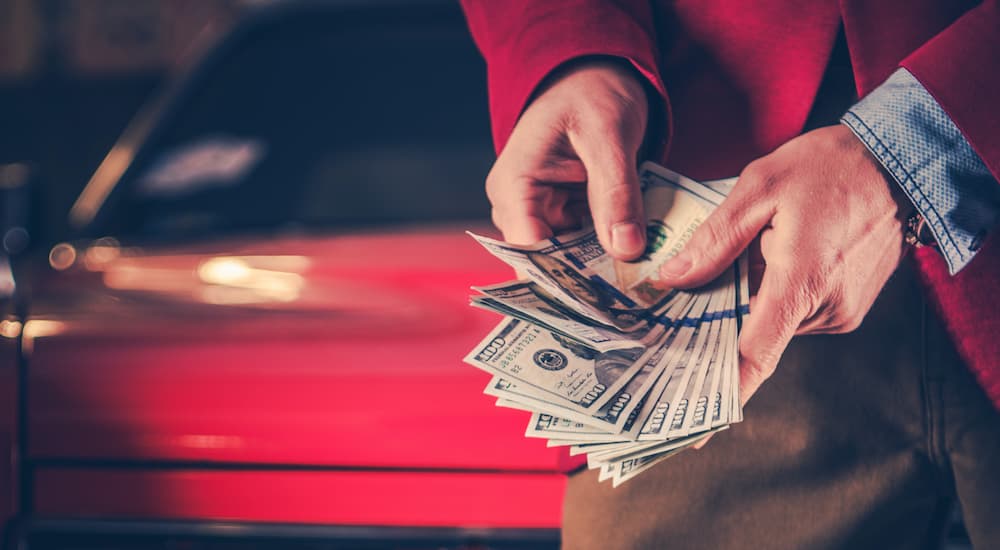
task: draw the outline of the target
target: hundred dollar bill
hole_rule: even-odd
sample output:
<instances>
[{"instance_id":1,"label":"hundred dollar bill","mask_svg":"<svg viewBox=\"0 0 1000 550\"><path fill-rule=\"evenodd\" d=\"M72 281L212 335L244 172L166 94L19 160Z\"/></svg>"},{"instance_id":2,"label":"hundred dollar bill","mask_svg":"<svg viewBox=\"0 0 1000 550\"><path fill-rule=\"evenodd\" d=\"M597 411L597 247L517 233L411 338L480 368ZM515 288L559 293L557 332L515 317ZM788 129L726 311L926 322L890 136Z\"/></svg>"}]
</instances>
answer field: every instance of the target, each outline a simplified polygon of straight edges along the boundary
<instances>
[{"instance_id":1,"label":"hundred dollar bill","mask_svg":"<svg viewBox=\"0 0 1000 550\"><path fill-rule=\"evenodd\" d=\"M657 464L677 454L687 448L696 444L714 432L704 432L685 438L681 444L654 454L635 457L612 463L612 486L617 487L626 481L653 467Z\"/></svg>"},{"instance_id":2,"label":"hundred dollar bill","mask_svg":"<svg viewBox=\"0 0 1000 550\"><path fill-rule=\"evenodd\" d=\"M655 350L634 349L599 352L531 323L518 319L506 318L464 359L467 363L492 373L504 375L548 391L554 403L585 413L596 411L607 402L642 368L647 355L652 354Z\"/></svg>"},{"instance_id":3,"label":"hundred dollar bill","mask_svg":"<svg viewBox=\"0 0 1000 550\"><path fill-rule=\"evenodd\" d=\"M668 414L673 414L669 399L675 392L685 374L687 364L696 347L700 323L695 322L690 324L684 323L677 330L675 338L664 357L664 370L657 381L644 405L643 423L636 422L629 430L629 436L639 440L661 440L667 437L666 431L669 426ZM689 315L692 318L699 318L704 315L711 301L711 295L699 295Z\"/></svg>"},{"instance_id":4,"label":"hundred dollar bill","mask_svg":"<svg viewBox=\"0 0 1000 550\"><path fill-rule=\"evenodd\" d=\"M699 183L654 165L645 164L640 175L648 220L647 251L635 262L618 262L605 253L592 229L584 229L530 246L516 246L474 235L482 245L529 279L475 288L481 294L471 299L473 305L507 316L465 360L495 375L484 392L497 398L496 404L532 412L525 436L546 439L549 446L568 446L570 454L586 454L589 467L600 469L599 478L612 480L616 486L709 435L743 419L739 392L738 339L743 318L748 312L749 289L745 254L721 279L691 292L666 288L657 280L661 264L678 252L734 185L735 179Z\"/></svg>"},{"instance_id":5,"label":"hundred dollar bill","mask_svg":"<svg viewBox=\"0 0 1000 550\"><path fill-rule=\"evenodd\" d=\"M690 239L696 229L726 196L711 188L653 163L647 162L640 167L639 174L643 192L643 200L647 223L647 244L645 252L637 261L615 261L616 282L620 287L638 294L643 293L636 289L655 288L660 266L667 260L677 254Z\"/></svg>"},{"instance_id":6,"label":"hundred dollar bill","mask_svg":"<svg viewBox=\"0 0 1000 550\"><path fill-rule=\"evenodd\" d=\"M692 417L696 411L695 405L708 368L711 362L709 348L713 337L717 338L721 335L712 332L712 319L724 317L735 310L732 300L736 294L728 292L735 282L731 269L708 287L710 293L710 303L703 316L696 335L693 351L678 364L678 369L685 368L676 393L671 400L676 403L668 426L667 437L671 439L688 435Z\"/></svg>"},{"instance_id":7,"label":"hundred dollar bill","mask_svg":"<svg viewBox=\"0 0 1000 550\"><path fill-rule=\"evenodd\" d=\"M732 343L734 360L737 366L733 369L736 386L736 390L733 392L734 422L742 422L743 414L741 398L739 391L738 346L737 339L745 317L749 315L750 292L749 283L749 254L743 253L735 266L739 271L739 283L736 287L738 294L738 314L735 318L735 329L737 336Z\"/></svg>"},{"instance_id":8,"label":"hundred dollar bill","mask_svg":"<svg viewBox=\"0 0 1000 550\"><path fill-rule=\"evenodd\" d=\"M663 340L655 345L651 354L647 354L642 369L632 377L627 382L614 396L593 415L603 426L608 425L605 434L616 436L612 439L621 439L616 435L621 432L630 430L635 422L643 420L638 414L647 395L664 369L663 360L679 327L689 321L695 321L687 317L696 300L676 303L662 318L668 328ZM528 427L529 436L547 437L545 427L536 423ZM601 439L588 432L579 434L581 439L590 441ZM572 428L564 427L564 432ZM581 424L594 424L582 421Z\"/></svg>"},{"instance_id":9,"label":"hundred dollar bill","mask_svg":"<svg viewBox=\"0 0 1000 550\"><path fill-rule=\"evenodd\" d=\"M574 441L583 440L605 441L617 437L604 430L596 429L589 425L564 418L557 417L547 413L534 412L527 427L525 437L544 437L552 441L562 437L570 438ZM616 436L621 440L628 441L620 436Z\"/></svg>"},{"instance_id":10,"label":"hundred dollar bill","mask_svg":"<svg viewBox=\"0 0 1000 550\"><path fill-rule=\"evenodd\" d=\"M661 337L665 329L664 323L656 321L662 314L658 313L631 332L624 332L580 314L548 294L537 283L522 280L472 288L484 295L472 297L472 305L510 316L530 321L577 340L600 351L638 347L647 347ZM669 305L690 299L690 294L679 292Z\"/></svg>"},{"instance_id":11,"label":"hundred dollar bill","mask_svg":"<svg viewBox=\"0 0 1000 550\"><path fill-rule=\"evenodd\" d=\"M668 361L667 371L661 376L644 405L648 410L643 412L645 423L641 426L633 425L629 435L641 441L652 441L670 439L683 435L684 422L689 411L690 401L685 392L691 386L690 381L693 376L700 376L706 362L706 350L709 345L709 337L712 333L710 320L718 316L725 317L725 311L732 311L733 306L726 304L727 291L723 288L701 297L707 304L699 308L702 312L702 322L690 327L684 327L686 340L683 345L674 347Z\"/></svg>"},{"instance_id":12,"label":"hundred dollar bill","mask_svg":"<svg viewBox=\"0 0 1000 550\"><path fill-rule=\"evenodd\" d=\"M476 235L469 234L494 255L528 277L565 306L583 316L621 331L636 331L645 327L657 308L674 295L672 290L654 289L653 294L646 296L628 295L615 286L616 278L612 259L601 246L593 229L585 229L529 246L518 246Z\"/></svg>"},{"instance_id":13,"label":"hundred dollar bill","mask_svg":"<svg viewBox=\"0 0 1000 550\"><path fill-rule=\"evenodd\" d=\"M534 415L544 414L553 416L571 424L561 427L562 431L576 430L584 440L625 440L624 436L615 435L613 423L607 418L602 416L589 416L576 410L553 404L549 398L544 397L544 392L536 388L518 383L495 375L484 391L485 394L497 397L496 405L509 408L514 408L530 412ZM538 433L546 429L544 421L537 424L529 424L528 429L535 437L548 437Z\"/></svg>"},{"instance_id":14,"label":"hundred dollar bill","mask_svg":"<svg viewBox=\"0 0 1000 550\"><path fill-rule=\"evenodd\" d=\"M610 443L599 445L585 445L579 446L586 450L588 459L596 463L604 462L608 463L619 462L631 459L646 457L660 454L671 450L684 448L698 442L707 434L722 430L727 427L721 427L709 432L702 432L665 441L645 442L632 442Z\"/></svg>"},{"instance_id":15,"label":"hundred dollar bill","mask_svg":"<svg viewBox=\"0 0 1000 550\"><path fill-rule=\"evenodd\" d=\"M662 302L673 295L673 291L656 284L658 269L663 262L681 249L698 226L725 196L717 191L651 163L645 163L640 170L649 236L645 253L637 261L621 262L614 259L601 247L593 228L587 228L529 246L518 246L471 234L479 242L493 254L530 278L567 307L606 325L629 331L637 329Z\"/></svg>"},{"instance_id":16,"label":"hundred dollar bill","mask_svg":"<svg viewBox=\"0 0 1000 550\"><path fill-rule=\"evenodd\" d=\"M718 389L722 371L724 370L725 350L723 343L723 322L727 315L727 311L717 311L712 314L709 327L703 366L699 375L700 380L695 383L695 390L690 397L694 404L693 414L687 414L683 428L685 434L694 433L707 430L710 426L710 419L711 407ZM727 287L724 304L735 304L736 293L732 287Z\"/></svg>"},{"instance_id":17,"label":"hundred dollar bill","mask_svg":"<svg viewBox=\"0 0 1000 550\"><path fill-rule=\"evenodd\" d=\"M533 412L547 412L577 423L585 424L606 433L610 428L607 424L592 416L564 406L553 404L549 397L542 398L537 395L547 393L532 386L509 379L495 374L483 392L497 398L496 406L511 408Z\"/></svg>"}]
</instances>

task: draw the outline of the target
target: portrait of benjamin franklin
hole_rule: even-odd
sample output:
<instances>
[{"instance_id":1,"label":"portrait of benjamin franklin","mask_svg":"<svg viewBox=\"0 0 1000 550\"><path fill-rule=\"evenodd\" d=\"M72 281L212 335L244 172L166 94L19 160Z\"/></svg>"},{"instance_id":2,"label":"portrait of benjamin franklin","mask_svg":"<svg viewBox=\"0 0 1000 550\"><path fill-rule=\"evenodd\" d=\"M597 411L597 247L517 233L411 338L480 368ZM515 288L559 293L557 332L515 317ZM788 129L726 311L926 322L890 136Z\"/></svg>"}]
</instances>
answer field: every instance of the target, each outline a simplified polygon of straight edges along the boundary
<instances>
[{"instance_id":1,"label":"portrait of benjamin franklin","mask_svg":"<svg viewBox=\"0 0 1000 550\"><path fill-rule=\"evenodd\" d=\"M610 386L622 376L627 369L633 365L640 354L635 350L616 350L605 352L600 352L590 348L576 341L553 332L552 337L565 349L573 355L582 359L594 361L594 370L598 382L606 386Z\"/></svg>"},{"instance_id":2,"label":"portrait of benjamin franklin","mask_svg":"<svg viewBox=\"0 0 1000 550\"><path fill-rule=\"evenodd\" d=\"M602 291L592 282L561 260L555 257L539 252L526 252L528 259L539 269L545 273L561 288L569 294L595 308L604 311L614 304L614 299Z\"/></svg>"}]
</instances>

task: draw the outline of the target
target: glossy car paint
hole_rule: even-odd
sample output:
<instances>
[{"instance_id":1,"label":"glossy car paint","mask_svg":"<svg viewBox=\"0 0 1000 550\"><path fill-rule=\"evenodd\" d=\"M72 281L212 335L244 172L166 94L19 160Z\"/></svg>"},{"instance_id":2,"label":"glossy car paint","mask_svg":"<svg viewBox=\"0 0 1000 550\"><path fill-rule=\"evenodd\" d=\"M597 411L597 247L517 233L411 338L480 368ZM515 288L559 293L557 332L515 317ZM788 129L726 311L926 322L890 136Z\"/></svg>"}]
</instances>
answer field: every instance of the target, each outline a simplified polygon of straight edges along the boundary
<instances>
[{"instance_id":1,"label":"glossy car paint","mask_svg":"<svg viewBox=\"0 0 1000 550\"><path fill-rule=\"evenodd\" d=\"M256 521L515 527L556 527L563 485L559 453L523 436L527 415L495 406L481 391L491 377L460 360L500 318L468 306L469 285L504 280L512 274L455 226L324 237L233 241L156 251L99 247L83 251L75 266L48 279L49 295L35 307L30 376L30 456L34 464L37 514L58 516L222 519Z\"/></svg>"}]
</instances>

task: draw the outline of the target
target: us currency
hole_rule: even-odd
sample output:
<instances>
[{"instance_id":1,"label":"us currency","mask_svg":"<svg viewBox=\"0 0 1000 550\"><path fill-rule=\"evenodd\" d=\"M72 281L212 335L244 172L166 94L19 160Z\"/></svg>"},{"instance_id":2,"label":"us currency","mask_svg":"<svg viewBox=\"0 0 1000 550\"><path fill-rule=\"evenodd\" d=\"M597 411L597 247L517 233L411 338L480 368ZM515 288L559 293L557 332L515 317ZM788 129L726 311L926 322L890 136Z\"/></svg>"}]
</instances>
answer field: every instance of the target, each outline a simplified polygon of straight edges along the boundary
<instances>
[{"instance_id":1,"label":"us currency","mask_svg":"<svg viewBox=\"0 0 1000 550\"><path fill-rule=\"evenodd\" d=\"M617 487L626 481L633 478L663 461L710 436L714 431L700 433L679 441L668 449L651 454L633 457L614 462L604 463L610 471L613 487ZM727 427L723 427L715 431L719 431Z\"/></svg>"},{"instance_id":2,"label":"us currency","mask_svg":"<svg viewBox=\"0 0 1000 550\"><path fill-rule=\"evenodd\" d=\"M644 403L645 397L661 375L665 368L664 357L671 348L673 340L680 333L679 328L687 322L695 320L689 317L698 300L677 303L660 319L667 328L662 341L653 348L653 353L648 355L642 369L625 384L594 416L607 428L604 439L615 439L615 434L628 431L641 416L639 413ZM528 429L528 436L548 437L543 424L536 424ZM592 434L581 434L581 439L589 440L596 439ZM567 432L572 428L564 426L562 431Z\"/></svg>"},{"instance_id":3,"label":"us currency","mask_svg":"<svg viewBox=\"0 0 1000 550\"><path fill-rule=\"evenodd\" d=\"M695 425L694 418L697 412L696 408L681 416L663 415L663 426L669 420L673 428L658 438L648 438L644 441L586 441L582 439L556 439L556 444L570 446L570 454L586 454L590 467L600 467L605 478L613 480L613 484L620 484L659 463L710 434L727 428L729 424L724 423L715 427L709 427L704 419ZM702 336L697 329L693 336L695 343L700 337L709 342L720 337L719 327L724 322L734 325L740 311L746 311L735 301L737 277L740 283L745 283L745 270L739 273L734 270L732 284L721 285L713 292L712 303L706 307L700 328L706 328L706 336ZM727 366L729 371L738 376L734 355L727 362L726 350L735 349L735 345L724 345L720 342L717 346L695 346L691 349L702 350L695 358L706 365ZM706 385L710 388L719 382L713 382L708 372L700 373L696 371L687 377L688 382L682 398L694 403L711 390L702 390ZM684 380L684 372L675 368L669 374ZM664 384L658 384L653 393L663 393ZM739 401L736 393L727 403ZM685 363L682 354L677 366ZM718 368L713 371L721 373L725 369ZM685 410L678 406L673 410L678 411ZM649 421L657 420L650 415ZM570 437L564 433L559 437ZM677 421L682 421L679 429Z\"/></svg>"},{"instance_id":4,"label":"us currency","mask_svg":"<svg viewBox=\"0 0 1000 550\"><path fill-rule=\"evenodd\" d=\"M567 418L560 420L542 412L536 412L533 416L526 433L529 437L538 437L555 438L563 444L571 445L583 442L602 442L621 441L622 437L616 434L620 431L628 431L636 418L643 417L639 409L633 409L627 418L622 414L613 431L603 430L596 430L592 427L593 423L575 422ZM672 344L669 338L647 362L648 380L641 380L637 375L626 388L635 387L634 394L645 396L636 403L640 407L651 385L662 373L666 365L661 359ZM707 313L705 303L709 298L702 297L696 311L701 317L688 317L692 311L689 309L675 319L674 327L701 321ZM671 331L670 338L679 335L689 336L689 330Z\"/></svg>"},{"instance_id":5,"label":"us currency","mask_svg":"<svg viewBox=\"0 0 1000 550\"><path fill-rule=\"evenodd\" d=\"M640 178L643 194L643 201L647 219L647 247L643 256L636 262L613 261L617 284L629 291L650 288L663 288L656 283L659 278L659 269L665 261L677 254L690 239L696 229L714 208L724 200L725 195L686 177L650 162L646 162L640 168Z\"/></svg>"},{"instance_id":6,"label":"us currency","mask_svg":"<svg viewBox=\"0 0 1000 550\"><path fill-rule=\"evenodd\" d=\"M528 246L514 245L469 233L486 249L519 272L525 273L546 292L577 313L619 330L629 332L640 330L664 303L675 296L677 290L661 287L656 278L660 265L681 250L698 226L725 197L721 193L652 163L644 163L640 169L644 206L647 217L647 246L642 256L635 261L625 262L614 260L602 247L593 228L587 228Z\"/></svg>"},{"instance_id":7,"label":"us currency","mask_svg":"<svg viewBox=\"0 0 1000 550\"><path fill-rule=\"evenodd\" d=\"M630 332L624 332L577 313L548 294L537 284L530 281L519 280L494 285L472 288L484 295L472 297L472 305L510 316L530 321L571 338L600 351L638 347L647 347L661 337L665 329L664 323L656 321L663 315L658 313ZM680 294L675 302L688 299L689 294Z\"/></svg>"},{"instance_id":8,"label":"us currency","mask_svg":"<svg viewBox=\"0 0 1000 550\"><path fill-rule=\"evenodd\" d=\"M600 353L531 323L516 318L506 318L464 359L467 363L490 372L501 374L548 391L554 403L585 413L596 411L607 402L643 367L646 357L656 351L638 348Z\"/></svg>"},{"instance_id":9,"label":"us currency","mask_svg":"<svg viewBox=\"0 0 1000 550\"><path fill-rule=\"evenodd\" d=\"M699 366L711 364L710 360L702 361L708 346L708 337L711 333L711 322L684 328L688 331L688 337L683 348L673 348L668 372L661 377L657 387L653 389L650 404L652 410L643 426L639 427L634 426L632 433L640 441L660 440L680 436L690 401L684 392L690 387L689 381L693 374L702 370ZM702 310L702 319L724 318L727 307L732 310L732 305L725 303L729 292L722 288L717 288L707 296L701 298L708 302Z\"/></svg>"},{"instance_id":10,"label":"us currency","mask_svg":"<svg viewBox=\"0 0 1000 550\"><path fill-rule=\"evenodd\" d=\"M724 198L736 180L720 180L703 184L647 162L640 171L647 224L647 249L636 262L620 262L608 256L589 227L530 246L517 246L473 235L484 247L528 278L473 288L480 294L471 298L472 305L502 314L505 318L465 359L472 365L495 374L484 392L496 398L496 405L532 412L524 436L545 439L547 445L568 447L570 454L585 454L590 467L601 469L599 477L617 485L742 418L739 383L737 343L742 316L748 313L747 265L745 256L715 282L691 292L668 288L658 279L660 265L681 250L698 226Z\"/></svg>"},{"instance_id":11,"label":"us currency","mask_svg":"<svg viewBox=\"0 0 1000 550\"><path fill-rule=\"evenodd\" d=\"M568 308L580 315L625 332L643 330L657 308L672 297L673 291L657 289L640 301L624 293L614 286L615 277L613 271L601 273L593 270L611 265L611 260L598 241L594 229L585 229L570 234L552 238L532 246L512 245L480 236L472 235L485 248L519 272L527 274L530 279Z\"/></svg>"},{"instance_id":12,"label":"us currency","mask_svg":"<svg viewBox=\"0 0 1000 550\"><path fill-rule=\"evenodd\" d=\"M604 433L608 433L608 427L601 425L600 419L564 406L552 403L550 397L539 397L538 389L531 386L502 376L494 375L490 382L484 390L484 394L497 397L496 406L529 411L540 411L545 410L577 423L585 424Z\"/></svg>"},{"instance_id":13,"label":"us currency","mask_svg":"<svg viewBox=\"0 0 1000 550\"><path fill-rule=\"evenodd\" d=\"M703 431L710 427L710 419L711 407L718 389L724 362L726 349L723 343L723 323L726 315L726 311L717 311L710 317L706 347L704 351L705 355L702 361L703 367L700 372L693 387L689 387L688 392L694 400L694 411L686 417L683 427L683 433L688 434ZM734 304L735 294L731 288L727 288L724 304ZM719 394L721 403L721 392Z\"/></svg>"}]
</instances>

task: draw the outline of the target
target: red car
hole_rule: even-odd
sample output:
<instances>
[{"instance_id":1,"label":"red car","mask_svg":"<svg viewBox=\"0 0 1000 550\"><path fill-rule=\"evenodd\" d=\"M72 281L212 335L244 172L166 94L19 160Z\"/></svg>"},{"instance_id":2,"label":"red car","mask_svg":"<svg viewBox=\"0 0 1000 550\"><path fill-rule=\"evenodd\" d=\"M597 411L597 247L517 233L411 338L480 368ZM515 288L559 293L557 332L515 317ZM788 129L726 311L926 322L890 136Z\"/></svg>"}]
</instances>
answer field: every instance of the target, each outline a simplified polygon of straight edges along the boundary
<instances>
[{"instance_id":1,"label":"red car","mask_svg":"<svg viewBox=\"0 0 1000 550\"><path fill-rule=\"evenodd\" d=\"M549 548L557 546L563 479L559 453L523 436L527 415L495 406L481 391L490 377L460 361L499 319L468 306L469 285L507 280L512 274L462 233L466 229L489 231L482 182L492 160L483 68L456 5L333 5L320 3L272 8L244 22L136 119L83 190L69 215L76 232L63 242L12 255L13 277L0 304L0 452L0 511L7 548Z\"/></svg>"}]
</instances>

